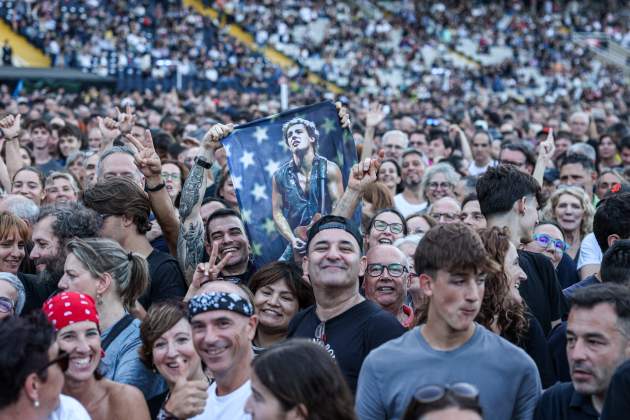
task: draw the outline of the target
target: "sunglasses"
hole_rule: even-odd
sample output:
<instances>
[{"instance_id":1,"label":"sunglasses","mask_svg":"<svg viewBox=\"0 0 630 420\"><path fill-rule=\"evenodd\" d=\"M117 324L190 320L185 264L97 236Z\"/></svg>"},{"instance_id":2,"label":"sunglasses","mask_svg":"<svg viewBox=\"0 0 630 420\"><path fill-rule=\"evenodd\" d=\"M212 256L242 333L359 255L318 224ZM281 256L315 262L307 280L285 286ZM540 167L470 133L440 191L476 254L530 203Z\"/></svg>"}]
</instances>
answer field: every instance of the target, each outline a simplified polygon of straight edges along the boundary
<instances>
[{"instance_id":1,"label":"sunglasses","mask_svg":"<svg viewBox=\"0 0 630 420\"><path fill-rule=\"evenodd\" d=\"M394 263L387 265L375 263L367 265L367 270L368 274L372 277L378 277L382 275L386 268L391 277L399 277L408 270L404 265L398 263Z\"/></svg>"},{"instance_id":2,"label":"sunglasses","mask_svg":"<svg viewBox=\"0 0 630 420\"><path fill-rule=\"evenodd\" d=\"M418 402L425 404L433 403L444 398L449 394L462 399L478 402L479 392L475 386L464 382L460 382L449 385L429 385L419 388L414 395L414 399Z\"/></svg>"},{"instance_id":3,"label":"sunglasses","mask_svg":"<svg viewBox=\"0 0 630 420\"><path fill-rule=\"evenodd\" d=\"M326 344L325 322L321 322L316 328L314 333L316 342L317 342L324 345Z\"/></svg>"},{"instance_id":4,"label":"sunglasses","mask_svg":"<svg viewBox=\"0 0 630 420\"><path fill-rule=\"evenodd\" d=\"M385 231L389 227L390 232L393 234L398 234L403 232L403 225L400 223L395 223L389 224L385 222L380 220L376 220L373 225L374 228L379 231Z\"/></svg>"},{"instance_id":5,"label":"sunglasses","mask_svg":"<svg viewBox=\"0 0 630 420\"><path fill-rule=\"evenodd\" d=\"M0 297L0 312L3 313L10 313L10 314L14 313L15 307L15 306L14 302L10 299L6 297Z\"/></svg>"},{"instance_id":6,"label":"sunglasses","mask_svg":"<svg viewBox=\"0 0 630 420\"><path fill-rule=\"evenodd\" d=\"M58 357L55 358L47 363L45 366L38 370L38 374L45 372L51 365L57 364L60 368L62 372L66 372L68 368L69 362L70 353L65 352L60 350Z\"/></svg>"},{"instance_id":7,"label":"sunglasses","mask_svg":"<svg viewBox=\"0 0 630 420\"><path fill-rule=\"evenodd\" d=\"M534 234L533 239L540 245L546 249L551 243L555 249L561 252L564 252L570 248L568 244L562 240L553 238L547 234Z\"/></svg>"}]
</instances>

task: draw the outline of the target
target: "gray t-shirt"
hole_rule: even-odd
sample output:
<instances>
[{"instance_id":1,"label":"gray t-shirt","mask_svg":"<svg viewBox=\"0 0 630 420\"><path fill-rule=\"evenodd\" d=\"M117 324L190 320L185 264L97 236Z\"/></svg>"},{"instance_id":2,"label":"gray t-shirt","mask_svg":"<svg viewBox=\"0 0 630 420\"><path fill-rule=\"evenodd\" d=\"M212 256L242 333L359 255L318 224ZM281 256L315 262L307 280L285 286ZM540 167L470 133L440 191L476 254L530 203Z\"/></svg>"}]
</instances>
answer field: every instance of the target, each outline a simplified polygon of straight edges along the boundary
<instances>
[{"instance_id":1,"label":"gray t-shirt","mask_svg":"<svg viewBox=\"0 0 630 420\"><path fill-rule=\"evenodd\" d=\"M541 384L535 363L524 351L476 323L475 332L469 340L457 349L449 351L435 350L425 341L418 326L398 338L390 341L372 351L365 360L360 373L356 402L356 410L360 420L383 419L401 419L416 390L422 386L434 384L445 385L461 382L471 383L479 389L480 401L485 417L498 420L531 419L541 392Z\"/></svg>"}]
</instances>

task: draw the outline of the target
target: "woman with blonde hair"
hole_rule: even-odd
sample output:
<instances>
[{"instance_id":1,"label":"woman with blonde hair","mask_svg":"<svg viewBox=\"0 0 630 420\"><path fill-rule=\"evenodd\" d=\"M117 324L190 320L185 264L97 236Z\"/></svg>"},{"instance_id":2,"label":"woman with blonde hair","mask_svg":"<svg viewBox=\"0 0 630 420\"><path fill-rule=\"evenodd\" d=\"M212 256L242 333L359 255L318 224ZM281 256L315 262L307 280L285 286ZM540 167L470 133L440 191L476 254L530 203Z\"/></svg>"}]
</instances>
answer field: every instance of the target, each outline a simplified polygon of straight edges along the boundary
<instances>
[{"instance_id":1,"label":"woman with blonde hair","mask_svg":"<svg viewBox=\"0 0 630 420\"><path fill-rule=\"evenodd\" d=\"M573 186L568 186L557 190L552 194L547 204L543 210L543 218L549 220L556 222L562 229L568 248L566 252L574 261L578 261L581 241L588 233L592 232L593 220L595 209L588 194L581 188Z\"/></svg>"}]
</instances>

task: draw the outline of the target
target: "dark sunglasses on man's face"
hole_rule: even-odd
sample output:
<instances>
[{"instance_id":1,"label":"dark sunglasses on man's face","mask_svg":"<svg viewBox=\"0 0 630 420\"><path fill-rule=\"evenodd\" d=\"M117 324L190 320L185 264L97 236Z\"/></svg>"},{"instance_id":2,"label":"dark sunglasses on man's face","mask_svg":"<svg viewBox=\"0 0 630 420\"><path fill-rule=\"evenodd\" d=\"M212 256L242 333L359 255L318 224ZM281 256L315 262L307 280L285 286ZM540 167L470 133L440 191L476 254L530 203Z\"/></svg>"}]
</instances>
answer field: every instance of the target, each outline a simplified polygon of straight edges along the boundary
<instances>
[{"instance_id":1,"label":"dark sunglasses on man's face","mask_svg":"<svg viewBox=\"0 0 630 420\"><path fill-rule=\"evenodd\" d=\"M0 313L6 313L13 314L15 310L15 306L14 302L10 299L6 297L0 297Z\"/></svg>"},{"instance_id":2,"label":"dark sunglasses on man's face","mask_svg":"<svg viewBox=\"0 0 630 420\"><path fill-rule=\"evenodd\" d=\"M51 365L57 364L60 368L62 372L66 372L68 368L69 362L70 353L64 352L65 351L60 351L57 357L50 361L43 367L37 372L41 374L46 371Z\"/></svg>"}]
</instances>

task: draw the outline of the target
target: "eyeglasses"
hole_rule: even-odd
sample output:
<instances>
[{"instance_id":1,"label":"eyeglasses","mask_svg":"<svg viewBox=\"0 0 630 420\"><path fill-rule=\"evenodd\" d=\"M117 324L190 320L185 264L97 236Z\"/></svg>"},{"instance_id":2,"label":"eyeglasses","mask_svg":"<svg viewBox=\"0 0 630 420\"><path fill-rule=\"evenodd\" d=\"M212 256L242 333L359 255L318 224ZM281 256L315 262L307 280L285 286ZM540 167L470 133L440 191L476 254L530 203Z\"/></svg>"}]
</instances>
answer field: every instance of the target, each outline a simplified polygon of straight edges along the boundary
<instances>
[{"instance_id":1,"label":"eyeglasses","mask_svg":"<svg viewBox=\"0 0 630 420\"><path fill-rule=\"evenodd\" d=\"M394 234L398 234L403 232L403 224L399 223L393 223L389 224L385 222L380 220L376 220L373 225L374 228L379 231L386 231L389 226L390 233Z\"/></svg>"},{"instance_id":2,"label":"eyeglasses","mask_svg":"<svg viewBox=\"0 0 630 420\"><path fill-rule=\"evenodd\" d=\"M60 351L57 357L50 361L36 373L40 374L47 370L51 365L57 364L60 368L62 372L66 372L68 368L69 362L70 353L64 352L65 351Z\"/></svg>"},{"instance_id":3,"label":"eyeglasses","mask_svg":"<svg viewBox=\"0 0 630 420\"><path fill-rule=\"evenodd\" d=\"M451 394L456 397L472 401L477 402L479 397L479 391L475 386L468 383L461 382L459 383L455 383L451 385L429 385L419 388L414 395L415 400L421 403L426 404L433 403L442 399L448 394Z\"/></svg>"},{"instance_id":4,"label":"eyeglasses","mask_svg":"<svg viewBox=\"0 0 630 420\"><path fill-rule=\"evenodd\" d=\"M432 213L429 215L435 219L435 220L440 221L446 221L451 222L457 220L460 216L460 215L453 213Z\"/></svg>"},{"instance_id":5,"label":"eyeglasses","mask_svg":"<svg viewBox=\"0 0 630 420\"><path fill-rule=\"evenodd\" d=\"M449 182L444 182L440 183L436 182L430 182L428 185L429 189L434 190L440 189L444 190L449 189L453 187L453 184Z\"/></svg>"},{"instance_id":6,"label":"eyeglasses","mask_svg":"<svg viewBox=\"0 0 630 420\"><path fill-rule=\"evenodd\" d=\"M512 165L518 167L522 167L526 165L526 162L518 162L507 160L501 160L500 163L502 165Z\"/></svg>"},{"instance_id":7,"label":"eyeglasses","mask_svg":"<svg viewBox=\"0 0 630 420\"><path fill-rule=\"evenodd\" d=\"M163 180L168 180L170 179L176 181L181 179L180 175L175 173L162 173L161 176Z\"/></svg>"},{"instance_id":8,"label":"eyeglasses","mask_svg":"<svg viewBox=\"0 0 630 420\"><path fill-rule=\"evenodd\" d=\"M546 234L533 234L533 238L538 244L546 249L551 243L555 249L560 252L563 252L570 248L570 247L567 243L560 239L553 239L550 235Z\"/></svg>"},{"instance_id":9,"label":"eyeglasses","mask_svg":"<svg viewBox=\"0 0 630 420\"><path fill-rule=\"evenodd\" d=\"M15 303L10 299L6 297L0 297L0 313L6 313L13 314L15 309Z\"/></svg>"},{"instance_id":10,"label":"eyeglasses","mask_svg":"<svg viewBox=\"0 0 630 420\"><path fill-rule=\"evenodd\" d=\"M398 263L394 263L387 265L375 263L376 264L368 264L367 269L368 274L372 277L380 277L383 273L386 268L390 276L395 277L399 277L407 272L407 268L403 265Z\"/></svg>"}]
</instances>

